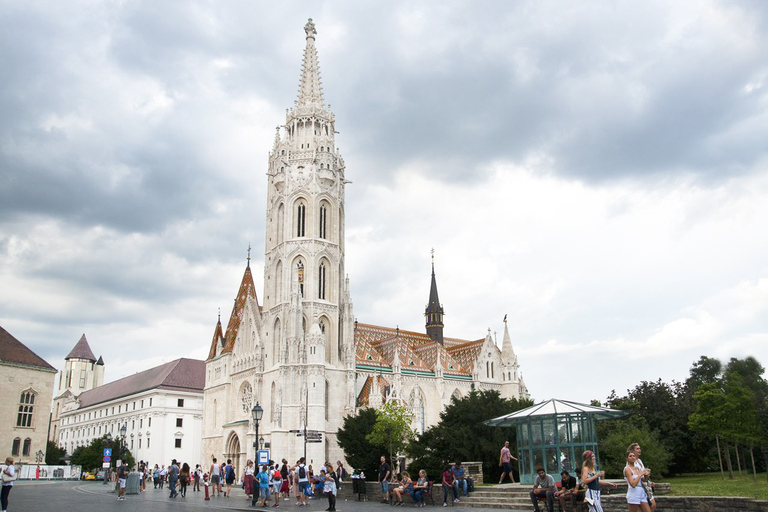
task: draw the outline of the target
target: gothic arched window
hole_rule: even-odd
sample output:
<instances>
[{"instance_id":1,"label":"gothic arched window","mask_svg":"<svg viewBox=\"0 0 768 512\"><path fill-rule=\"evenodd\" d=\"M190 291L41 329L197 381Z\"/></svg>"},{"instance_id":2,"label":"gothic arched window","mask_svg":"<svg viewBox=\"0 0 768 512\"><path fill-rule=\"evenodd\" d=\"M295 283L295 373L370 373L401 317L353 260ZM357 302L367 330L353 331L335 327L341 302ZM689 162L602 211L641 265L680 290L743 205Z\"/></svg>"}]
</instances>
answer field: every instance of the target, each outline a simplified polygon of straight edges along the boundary
<instances>
[{"instance_id":1,"label":"gothic arched window","mask_svg":"<svg viewBox=\"0 0 768 512\"><path fill-rule=\"evenodd\" d=\"M296 229L296 237L304 237L306 228L306 206L303 202L299 202L297 206L296 211L297 218Z\"/></svg>"},{"instance_id":2,"label":"gothic arched window","mask_svg":"<svg viewBox=\"0 0 768 512\"><path fill-rule=\"evenodd\" d=\"M22 453L23 456L29 456L31 452L31 438L26 438L24 441Z\"/></svg>"},{"instance_id":3,"label":"gothic arched window","mask_svg":"<svg viewBox=\"0 0 768 512\"><path fill-rule=\"evenodd\" d=\"M322 203L319 210L319 238L327 239L327 213L328 209L326 203Z\"/></svg>"},{"instance_id":4,"label":"gothic arched window","mask_svg":"<svg viewBox=\"0 0 768 512\"><path fill-rule=\"evenodd\" d=\"M326 297L326 267L324 263L321 263L318 270L318 298L324 300Z\"/></svg>"},{"instance_id":5,"label":"gothic arched window","mask_svg":"<svg viewBox=\"0 0 768 512\"><path fill-rule=\"evenodd\" d=\"M299 291L303 297L304 291L304 266L303 264L300 260L297 265L297 272L299 288Z\"/></svg>"}]
</instances>

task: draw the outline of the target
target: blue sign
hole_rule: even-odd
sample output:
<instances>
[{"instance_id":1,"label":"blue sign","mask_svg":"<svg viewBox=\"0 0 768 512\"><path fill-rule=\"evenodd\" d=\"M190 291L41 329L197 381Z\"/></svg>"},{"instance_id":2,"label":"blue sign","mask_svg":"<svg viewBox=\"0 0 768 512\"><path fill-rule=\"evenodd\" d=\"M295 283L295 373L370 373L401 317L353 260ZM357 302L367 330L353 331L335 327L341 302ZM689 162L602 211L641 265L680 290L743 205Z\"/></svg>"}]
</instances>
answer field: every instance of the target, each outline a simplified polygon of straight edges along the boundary
<instances>
[{"instance_id":1,"label":"blue sign","mask_svg":"<svg viewBox=\"0 0 768 512\"><path fill-rule=\"evenodd\" d=\"M259 450L258 453L258 463L259 465L263 465L268 464L270 459L269 456L269 450Z\"/></svg>"},{"instance_id":2,"label":"blue sign","mask_svg":"<svg viewBox=\"0 0 768 512\"><path fill-rule=\"evenodd\" d=\"M103 456L106 457L111 457L112 451L112 449L110 448L105 448L103 451Z\"/></svg>"},{"instance_id":3,"label":"blue sign","mask_svg":"<svg viewBox=\"0 0 768 512\"><path fill-rule=\"evenodd\" d=\"M111 456L104 456L102 461L106 463L111 462Z\"/></svg>"}]
</instances>

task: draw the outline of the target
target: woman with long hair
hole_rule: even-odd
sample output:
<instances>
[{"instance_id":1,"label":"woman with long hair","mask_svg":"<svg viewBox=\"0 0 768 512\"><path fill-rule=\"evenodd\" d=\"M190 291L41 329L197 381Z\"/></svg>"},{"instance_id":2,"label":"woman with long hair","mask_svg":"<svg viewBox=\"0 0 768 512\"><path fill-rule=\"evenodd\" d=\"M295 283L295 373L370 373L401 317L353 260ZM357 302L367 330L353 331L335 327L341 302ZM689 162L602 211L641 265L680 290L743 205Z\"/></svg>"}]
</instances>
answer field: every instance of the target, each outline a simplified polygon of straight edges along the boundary
<instances>
[{"instance_id":1,"label":"woman with long hair","mask_svg":"<svg viewBox=\"0 0 768 512\"><path fill-rule=\"evenodd\" d=\"M254 481L255 469L253 461L249 459L245 468L243 474L244 491L248 499L251 499L254 492Z\"/></svg>"},{"instance_id":2,"label":"woman with long hair","mask_svg":"<svg viewBox=\"0 0 768 512\"><path fill-rule=\"evenodd\" d=\"M601 501L601 485L607 485L616 488L615 484L600 480L605 477L604 471L597 471L595 464L596 458L594 452L588 450L583 453L583 463L581 475L581 483L587 485L585 500L589 505L589 512L603 512Z\"/></svg>"},{"instance_id":3,"label":"woman with long hair","mask_svg":"<svg viewBox=\"0 0 768 512\"><path fill-rule=\"evenodd\" d=\"M180 485L180 493L182 497L185 497L186 495L187 486L190 480L190 467L188 463L184 462L180 471L179 477Z\"/></svg>"},{"instance_id":4,"label":"woman with long hair","mask_svg":"<svg viewBox=\"0 0 768 512\"><path fill-rule=\"evenodd\" d=\"M635 464L637 456L634 450L631 450L626 453L627 463L624 469L624 477L628 484L627 493L628 512L650 512L651 510L646 492L642 485L642 481L648 471L647 469L640 470Z\"/></svg>"},{"instance_id":5,"label":"woman with long hair","mask_svg":"<svg viewBox=\"0 0 768 512\"><path fill-rule=\"evenodd\" d=\"M406 471L402 471L401 476L402 476L401 481L399 486L393 489L393 493L395 500L395 506L403 506L402 494L406 493L412 496L413 494L413 482L408 472Z\"/></svg>"}]
</instances>

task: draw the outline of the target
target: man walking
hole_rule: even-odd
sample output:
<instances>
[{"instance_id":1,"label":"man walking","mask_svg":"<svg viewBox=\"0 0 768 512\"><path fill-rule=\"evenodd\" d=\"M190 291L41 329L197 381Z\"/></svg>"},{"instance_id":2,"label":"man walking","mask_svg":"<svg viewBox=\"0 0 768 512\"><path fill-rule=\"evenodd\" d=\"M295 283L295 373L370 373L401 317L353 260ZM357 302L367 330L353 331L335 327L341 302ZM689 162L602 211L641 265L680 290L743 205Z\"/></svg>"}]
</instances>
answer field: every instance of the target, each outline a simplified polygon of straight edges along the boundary
<instances>
[{"instance_id":1,"label":"man walking","mask_svg":"<svg viewBox=\"0 0 768 512\"><path fill-rule=\"evenodd\" d=\"M378 473L378 482L379 482L382 494L382 503L388 503L388 484L391 473L390 465L386 461L386 457L382 455L380 458L381 464Z\"/></svg>"},{"instance_id":2,"label":"man walking","mask_svg":"<svg viewBox=\"0 0 768 512\"><path fill-rule=\"evenodd\" d=\"M499 466L502 467L502 471L500 480L499 484L502 484L506 475L508 475L510 479L511 483L515 484L513 472L511 465L511 460L517 461L518 459L511 455L509 448L509 441L505 441L503 448L501 449Z\"/></svg>"},{"instance_id":3,"label":"man walking","mask_svg":"<svg viewBox=\"0 0 768 512\"><path fill-rule=\"evenodd\" d=\"M128 470L126 462L123 460L121 466L117 469L118 487L118 494L117 501L125 501L125 489Z\"/></svg>"},{"instance_id":4,"label":"man walking","mask_svg":"<svg viewBox=\"0 0 768 512\"><path fill-rule=\"evenodd\" d=\"M178 494L176 487L179 475L179 468L176 459L173 459L170 467L168 471L169 484L170 492L169 498L175 498Z\"/></svg>"}]
</instances>

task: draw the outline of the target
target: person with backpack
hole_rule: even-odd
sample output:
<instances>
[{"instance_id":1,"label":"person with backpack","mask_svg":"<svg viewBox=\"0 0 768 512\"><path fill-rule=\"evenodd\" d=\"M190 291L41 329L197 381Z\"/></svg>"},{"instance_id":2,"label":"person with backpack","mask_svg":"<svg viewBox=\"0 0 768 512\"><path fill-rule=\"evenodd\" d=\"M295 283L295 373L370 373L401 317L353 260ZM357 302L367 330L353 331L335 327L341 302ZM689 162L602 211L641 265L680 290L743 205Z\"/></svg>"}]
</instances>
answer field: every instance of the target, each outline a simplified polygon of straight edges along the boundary
<instances>
[{"instance_id":1,"label":"person with backpack","mask_svg":"<svg viewBox=\"0 0 768 512\"><path fill-rule=\"evenodd\" d=\"M305 463L306 461L304 457L299 459L299 463L297 469L299 496L300 506L309 506L309 498L306 492L307 488L309 485L309 481L307 469Z\"/></svg>"},{"instance_id":2,"label":"person with backpack","mask_svg":"<svg viewBox=\"0 0 768 512\"><path fill-rule=\"evenodd\" d=\"M274 503L273 507L279 507L280 495L280 490L282 486L282 476L281 472L278 468L277 464L274 464L274 470L272 476L272 480L274 499Z\"/></svg>"},{"instance_id":3,"label":"person with backpack","mask_svg":"<svg viewBox=\"0 0 768 512\"><path fill-rule=\"evenodd\" d=\"M199 464L196 464L196 466L193 475L194 484L193 487L193 491L200 491L200 482L202 474L202 470Z\"/></svg>"},{"instance_id":4,"label":"person with backpack","mask_svg":"<svg viewBox=\"0 0 768 512\"><path fill-rule=\"evenodd\" d=\"M231 459L227 459L227 463L224 470L226 486L224 494L225 497L231 497L231 487L235 480L235 470L231 463Z\"/></svg>"}]
</instances>

